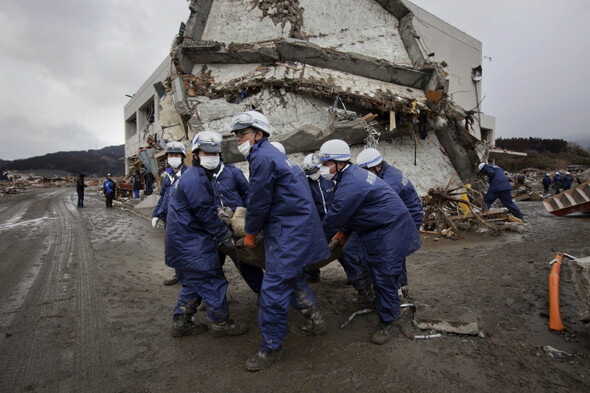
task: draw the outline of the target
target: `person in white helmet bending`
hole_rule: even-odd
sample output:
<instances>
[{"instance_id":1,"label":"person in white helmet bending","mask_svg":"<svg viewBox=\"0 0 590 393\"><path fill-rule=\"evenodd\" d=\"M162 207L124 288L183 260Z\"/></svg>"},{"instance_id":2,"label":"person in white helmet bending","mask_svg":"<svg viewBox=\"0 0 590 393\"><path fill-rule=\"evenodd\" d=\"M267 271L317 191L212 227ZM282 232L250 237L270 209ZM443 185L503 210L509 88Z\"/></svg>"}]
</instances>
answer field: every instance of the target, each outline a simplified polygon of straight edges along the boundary
<instances>
[{"instance_id":1,"label":"person in white helmet bending","mask_svg":"<svg viewBox=\"0 0 590 393\"><path fill-rule=\"evenodd\" d=\"M336 181L336 189L333 201L323 221L323 227L327 237L339 240L343 246L353 230L358 233L359 241L358 250L368 268L376 297L376 307L380 320L376 330L371 337L372 342L379 345L384 344L393 336L402 337L400 302L398 295L399 280L402 270L402 260L421 247L422 242L415 224L409 211L397 193L386 183L374 174L362 169L351 163L350 149L347 143L337 138L326 142L320 147L319 158L324 165L320 168L323 178Z\"/></svg>"}]
</instances>

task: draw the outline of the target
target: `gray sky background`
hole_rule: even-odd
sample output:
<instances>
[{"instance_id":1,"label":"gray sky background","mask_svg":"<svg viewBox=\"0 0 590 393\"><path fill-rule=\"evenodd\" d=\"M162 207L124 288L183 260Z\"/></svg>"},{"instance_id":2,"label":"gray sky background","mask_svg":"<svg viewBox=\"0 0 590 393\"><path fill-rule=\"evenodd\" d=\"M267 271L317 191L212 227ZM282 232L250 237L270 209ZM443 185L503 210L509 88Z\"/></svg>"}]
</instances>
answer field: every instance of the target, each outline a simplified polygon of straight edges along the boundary
<instances>
[{"instance_id":1,"label":"gray sky background","mask_svg":"<svg viewBox=\"0 0 590 393\"><path fill-rule=\"evenodd\" d=\"M0 159L11 160L60 151L93 149L124 143L123 108L128 99L124 94L133 94L165 57L181 22L185 22L189 14L186 0L1 0L0 15L0 133ZM497 137L532 136L548 138L569 138L573 135L590 137L590 22L590 8L587 0L566 0L559 2L544 0L520 0L512 2L479 0L414 0L413 2L482 42L484 59L483 93L486 97L482 104L483 111L496 117Z\"/></svg>"}]
</instances>

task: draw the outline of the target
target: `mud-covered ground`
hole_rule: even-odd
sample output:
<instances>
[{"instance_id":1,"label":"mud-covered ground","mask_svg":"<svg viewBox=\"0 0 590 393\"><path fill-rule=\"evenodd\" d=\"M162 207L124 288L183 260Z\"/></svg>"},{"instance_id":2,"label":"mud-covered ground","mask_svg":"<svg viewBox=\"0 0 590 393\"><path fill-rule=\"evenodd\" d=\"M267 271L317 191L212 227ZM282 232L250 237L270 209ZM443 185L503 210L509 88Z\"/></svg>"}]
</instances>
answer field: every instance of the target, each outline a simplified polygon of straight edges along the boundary
<instances>
[{"instance_id":1,"label":"mud-covered ground","mask_svg":"<svg viewBox=\"0 0 590 393\"><path fill-rule=\"evenodd\" d=\"M540 203L520 203L527 220L523 233L509 233L497 238L481 233L456 241L425 235L423 248L409 258L410 300L417 305L416 320L445 320L455 324L476 322L485 337L445 334L436 339L416 341L398 337L382 347L368 342L378 320L375 313L358 316L342 330L339 325L360 308L340 266L336 262L323 269L321 282L312 285L330 329L324 337L299 337L293 330L303 319L293 311L290 315L290 332L284 344L285 360L256 374L244 370L244 362L260 345L255 296L240 279L233 264L226 262L225 269L230 283L228 295L232 317L243 320L250 329L245 336L213 339L211 333L175 339L168 332L179 286L164 287L161 282L172 273L163 263L163 229L152 230L145 211L131 211L121 208L107 209L96 190L88 190L84 209L76 208L76 193L72 188L40 190L0 198L0 392L219 392L312 392L393 391L416 392L514 391L587 392L590 385L590 351L589 328L579 323L568 263L562 267L561 288L562 313L567 330L557 333L548 331L548 265L557 250L577 256L590 256L590 216L559 218L547 214ZM559 360L549 356L541 347L549 345L572 355ZM408 333L429 334L410 327Z\"/></svg>"}]
</instances>

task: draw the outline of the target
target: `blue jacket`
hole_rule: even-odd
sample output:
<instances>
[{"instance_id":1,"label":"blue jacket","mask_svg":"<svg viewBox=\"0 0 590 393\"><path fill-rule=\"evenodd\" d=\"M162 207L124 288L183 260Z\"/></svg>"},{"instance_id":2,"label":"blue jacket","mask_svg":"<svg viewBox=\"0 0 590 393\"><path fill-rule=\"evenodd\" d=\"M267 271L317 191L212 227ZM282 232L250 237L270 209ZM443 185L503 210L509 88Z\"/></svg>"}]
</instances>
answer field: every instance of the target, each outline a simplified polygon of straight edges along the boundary
<instances>
[{"instance_id":1,"label":"blue jacket","mask_svg":"<svg viewBox=\"0 0 590 393\"><path fill-rule=\"evenodd\" d=\"M333 181L324 179L325 178L321 177L316 181L308 177L308 182L315 205L321 220L323 220L332 201L334 197L335 185Z\"/></svg>"},{"instance_id":2,"label":"blue jacket","mask_svg":"<svg viewBox=\"0 0 590 393\"><path fill-rule=\"evenodd\" d=\"M484 173L487 176L489 184L488 192L497 193L508 191L512 191L512 186L505 174L503 169L495 165L485 164L480 172Z\"/></svg>"},{"instance_id":3,"label":"blue jacket","mask_svg":"<svg viewBox=\"0 0 590 393\"><path fill-rule=\"evenodd\" d=\"M165 175L161 188L160 193L160 197L154 210L152 216L160 218L165 224L169 198L167 192L174 179L178 179L188 168L184 163L182 166L178 173L178 176L175 177L175 174L172 168L167 168L165 171Z\"/></svg>"},{"instance_id":4,"label":"blue jacket","mask_svg":"<svg viewBox=\"0 0 590 393\"><path fill-rule=\"evenodd\" d=\"M365 248L369 258L368 263L389 263L402 260L421 247L422 241L410 214L404 203L395 191L381 179L372 173L351 164L336 176L337 183L334 199L326 216L323 221L323 228L328 237L332 236L339 230L343 230L346 234L353 230L358 233L360 242Z\"/></svg>"},{"instance_id":5,"label":"blue jacket","mask_svg":"<svg viewBox=\"0 0 590 393\"><path fill-rule=\"evenodd\" d=\"M249 198L249 184L242 171L231 164L224 164L222 161L219 166L213 172L211 183L215 197L215 201L216 207L230 207L234 211L239 207L243 207L247 206Z\"/></svg>"},{"instance_id":6,"label":"blue jacket","mask_svg":"<svg viewBox=\"0 0 590 393\"><path fill-rule=\"evenodd\" d=\"M419 227L422 223L424 213L422 203L413 185L407 176L398 169L390 165L386 162L382 160L382 169L377 175L382 179L397 193L404 203L409 211L416 226Z\"/></svg>"},{"instance_id":7,"label":"blue jacket","mask_svg":"<svg viewBox=\"0 0 590 393\"><path fill-rule=\"evenodd\" d=\"M104 191L105 195L113 193L114 195L115 191L115 185L113 181L109 178L106 178L105 182L104 183Z\"/></svg>"},{"instance_id":8,"label":"blue jacket","mask_svg":"<svg viewBox=\"0 0 590 393\"><path fill-rule=\"evenodd\" d=\"M247 234L257 234L263 229L266 258L266 271L280 275L293 275L300 271L303 267L328 257L330 253L326 239L322 232L321 223L308 186L306 177L301 169L287 157L271 145L265 137L253 146L247 158L250 166L250 186L249 190L250 200L247 207L245 230Z\"/></svg>"},{"instance_id":9,"label":"blue jacket","mask_svg":"<svg viewBox=\"0 0 590 393\"><path fill-rule=\"evenodd\" d=\"M550 176L545 176L542 181L542 185L545 187L549 187L552 183Z\"/></svg>"},{"instance_id":10,"label":"blue jacket","mask_svg":"<svg viewBox=\"0 0 590 393\"><path fill-rule=\"evenodd\" d=\"M178 180L168 191L170 200L168 207L167 224L165 234L165 260L167 265L179 269L202 271L215 269L220 267L216 243L228 230L218 216L214 206L213 191L203 168L193 166L187 169Z\"/></svg>"},{"instance_id":11,"label":"blue jacket","mask_svg":"<svg viewBox=\"0 0 590 393\"><path fill-rule=\"evenodd\" d=\"M553 184L558 184L563 182L564 180L563 176L559 174L560 175L555 175L553 179Z\"/></svg>"},{"instance_id":12,"label":"blue jacket","mask_svg":"<svg viewBox=\"0 0 590 393\"><path fill-rule=\"evenodd\" d=\"M573 180L574 180L572 176L566 174L563 178L563 184L565 189L570 189L573 182Z\"/></svg>"}]
</instances>

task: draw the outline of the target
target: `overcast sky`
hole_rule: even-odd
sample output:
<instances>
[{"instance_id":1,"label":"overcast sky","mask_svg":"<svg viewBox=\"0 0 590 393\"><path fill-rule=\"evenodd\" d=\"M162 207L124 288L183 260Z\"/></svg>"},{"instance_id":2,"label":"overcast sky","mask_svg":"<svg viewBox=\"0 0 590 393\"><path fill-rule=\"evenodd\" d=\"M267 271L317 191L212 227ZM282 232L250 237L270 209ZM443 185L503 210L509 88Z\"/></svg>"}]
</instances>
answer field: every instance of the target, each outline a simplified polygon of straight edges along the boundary
<instances>
[{"instance_id":1,"label":"overcast sky","mask_svg":"<svg viewBox=\"0 0 590 393\"><path fill-rule=\"evenodd\" d=\"M123 108L128 99L124 94L133 94L166 56L181 21L185 22L189 14L187 0L0 0L0 84L2 88L0 99L0 159L10 160L35 156L58 151L94 149L124 143ZM483 93L486 97L482 104L483 111L496 117L497 136L506 137L514 136L563 137L578 134L590 134L590 8L587 0L520 0L512 2L485 0L414 0L413 2L482 42L484 59Z\"/></svg>"}]
</instances>

